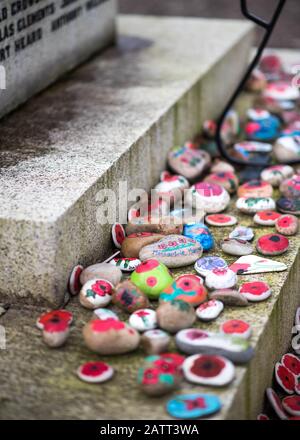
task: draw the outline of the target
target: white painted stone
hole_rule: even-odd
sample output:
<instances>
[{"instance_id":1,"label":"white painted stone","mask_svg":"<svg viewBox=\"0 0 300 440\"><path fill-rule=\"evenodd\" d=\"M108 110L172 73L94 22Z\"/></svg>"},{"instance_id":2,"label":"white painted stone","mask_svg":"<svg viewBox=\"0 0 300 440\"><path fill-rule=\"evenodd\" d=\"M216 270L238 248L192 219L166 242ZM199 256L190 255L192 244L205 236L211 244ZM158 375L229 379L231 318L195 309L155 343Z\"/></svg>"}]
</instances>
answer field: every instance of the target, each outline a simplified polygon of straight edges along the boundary
<instances>
[{"instance_id":1,"label":"white painted stone","mask_svg":"<svg viewBox=\"0 0 300 440\"><path fill-rule=\"evenodd\" d=\"M209 301L204 303L199 306L196 310L197 317L202 321L211 321L217 318L223 310L224 306L222 302L218 300L211 300Z\"/></svg>"}]
</instances>

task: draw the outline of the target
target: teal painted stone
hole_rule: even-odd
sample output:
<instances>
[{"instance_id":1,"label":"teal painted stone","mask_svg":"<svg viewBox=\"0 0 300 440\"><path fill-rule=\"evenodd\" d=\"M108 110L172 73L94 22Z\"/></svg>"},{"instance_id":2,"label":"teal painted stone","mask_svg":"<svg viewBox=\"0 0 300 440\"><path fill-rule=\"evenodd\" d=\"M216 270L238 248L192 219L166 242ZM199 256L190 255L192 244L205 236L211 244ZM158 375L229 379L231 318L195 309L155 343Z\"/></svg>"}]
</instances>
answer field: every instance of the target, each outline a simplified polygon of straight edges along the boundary
<instances>
[{"instance_id":1,"label":"teal painted stone","mask_svg":"<svg viewBox=\"0 0 300 440\"><path fill-rule=\"evenodd\" d=\"M187 237L191 238L199 242L202 246L204 251L207 251L213 248L214 244L214 240L212 235L208 227L202 223L191 223L184 226L183 235Z\"/></svg>"},{"instance_id":2,"label":"teal painted stone","mask_svg":"<svg viewBox=\"0 0 300 440\"><path fill-rule=\"evenodd\" d=\"M210 394L185 394L173 398L167 402L166 409L169 414L173 417L181 419L193 419L208 416L220 411L222 405L218 397L214 395Z\"/></svg>"}]
</instances>

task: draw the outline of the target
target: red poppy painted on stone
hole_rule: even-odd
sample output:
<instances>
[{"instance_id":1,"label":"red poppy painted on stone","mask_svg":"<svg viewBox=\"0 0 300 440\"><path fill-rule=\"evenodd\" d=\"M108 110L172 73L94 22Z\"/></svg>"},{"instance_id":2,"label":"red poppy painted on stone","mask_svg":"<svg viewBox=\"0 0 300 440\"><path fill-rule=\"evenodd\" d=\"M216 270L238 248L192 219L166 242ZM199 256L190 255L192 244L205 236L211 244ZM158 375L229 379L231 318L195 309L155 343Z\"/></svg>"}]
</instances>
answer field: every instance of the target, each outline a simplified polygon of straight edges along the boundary
<instances>
[{"instance_id":1,"label":"red poppy painted on stone","mask_svg":"<svg viewBox=\"0 0 300 440\"><path fill-rule=\"evenodd\" d=\"M68 286L68 289L71 295L75 296L76 295L79 293L81 285L80 281L80 277L81 273L83 270L84 269L82 265L76 265L72 270L71 274L70 275Z\"/></svg>"},{"instance_id":2,"label":"red poppy painted on stone","mask_svg":"<svg viewBox=\"0 0 300 440\"><path fill-rule=\"evenodd\" d=\"M279 255L287 251L289 247L289 240L284 236L280 234L272 233L264 235L258 239L256 246L258 251L259 252L264 255Z\"/></svg>"},{"instance_id":3,"label":"red poppy painted on stone","mask_svg":"<svg viewBox=\"0 0 300 440\"><path fill-rule=\"evenodd\" d=\"M277 415L281 420L287 420L288 418L287 414L285 412L280 399L276 392L271 388L269 388L266 390L266 394L270 404Z\"/></svg>"},{"instance_id":4,"label":"red poppy painted on stone","mask_svg":"<svg viewBox=\"0 0 300 440\"><path fill-rule=\"evenodd\" d=\"M223 189L220 185L203 182L201 182L194 185L196 192L200 194L202 196L207 197L218 196L222 194L223 193Z\"/></svg>"},{"instance_id":5,"label":"red poppy painted on stone","mask_svg":"<svg viewBox=\"0 0 300 440\"><path fill-rule=\"evenodd\" d=\"M42 330L47 322L52 321L58 321L56 322L64 321L69 325L72 323L73 319L73 314L70 312L66 310L60 309L62 310L53 310L49 312L47 312L41 315L38 319L36 323L37 327Z\"/></svg>"},{"instance_id":6,"label":"red poppy painted on stone","mask_svg":"<svg viewBox=\"0 0 300 440\"><path fill-rule=\"evenodd\" d=\"M285 397L282 401L283 408L291 415L296 416L300 416L300 396L298 395L292 395L294 396L289 396Z\"/></svg>"},{"instance_id":7,"label":"red poppy painted on stone","mask_svg":"<svg viewBox=\"0 0 300 440\"><path fill-rule=\"evenodd\" d=\"M263 421L268 420L270 420L270 418L265 414L262 413L257 416L257 420Z\"/></svg>"},{"instance_id":8,"label":"red poppy painted on stone","mask_svg":"<svg viewBox=\"0 0 300 440\"><path fill-rule=\"evenodd\" d=\"M261 211L256 214L258 218L259 218L264 221L273 221L275 222L280 216L281 218L281 214L276 212L277 211Z\"/></svg>"},{"instance_id":9,"label":"red poppy painted on stone","mask_svg":"<svg viewBox=\"0 0 300 440\"><path fill-rule=\"evenodd\" d=\"M126 236L125 230L124 230L123 226L119 223L115 223L112 227L112 238L115 246L119 249L120 249L123 242Z\"/></svg>"},{"instance_id":10,"label":"red poppy painted on stone","mask_svg":"<svg viewBox=\"0 0 300 440\"><path fill-rule=\"evenodd\" d=\"M136 268L135 272L138 273L143 273L148 272L158 267L159 265L159 261L154 259L150 259L148 260L143 262Z\"/></svg>"},{"instance_id":11,"label":"red poppy painted on stone","mask_svg":"<svg viewBox=\"0 0 300 440\"><path fill-rule=\"evenodd\" d=\"M290 353L286 353L288 354L283 355L281 361L282 364L290 371L296 376L300 376L300 359L295 355Z\"/></svg>"},{"instance_id":12,"label":"red poppy painted on stone","mask_svg":"<svg viewBox=\"0 0 300 440\"><path fill-rule=\"evenodd\" d=\"M232 319L227 321L222 324L220 328L221 332L222 333L226 335L237 336L247 339L251 336L251 329L250 325L246 322L245 321L236 319Z\"/></svg>"},{"instance_id":13,"label":"red poppy painted on stone","mask_svg":"<svg viewBox=\"0 0 300 440\"><path fill-rule=\"evenodd\" d=\"M281 363L277 362L275 366L275 375L277 382L281 387L287 394L293 394L295 389L296 383L296 379L294 374L290 371L283 365Z\"/></svg>"},{"instance_id":14,"label":"red poppy painted on stone","mask_svg":"<svg viewBox=\"0 0 300 440\"><path fill-rule=\"evenodd\" d=\"M254 281L250 282L247 282L242 284L239 290L239 293L243 295L247 298L248 301L254 301L252 302L262 301L268 298L271 294L272 293L270 288L268 284L264 282L260 281Z\"/></svg>"},{"instance_id":15,"label":"red poppy painted on stone","mask_svg":"<svg viewBox=\"0 0 300 440\"><path fill-rule=\"evenodd\" d=\"M190 356L186 359L183 365L183 372L186 379L187 380L193 383L212 386L223 386L229 383L233 380L235 373L235 369L231 361L221 356L206 354L195 354L197 355Z\"/></svg>"},{"instance_id":16,"label":"red poppy painted on stone","mask_svg":"<svg viewBox=\"0 0 300 440\"><path fill-rule=\"evenodd\" d=\"M205 217L205 219L206 223L213 226L229 226L233 225L237 223L237 219L233 216L224 214L212 214Z\"/></svg>"},{"instance_id":17,"label":"red poppy painted on stone","mask_svg":"<svg viewBox=\"0 0 300 440\"><path fill-rule=\"evenodd\" d=\"M89 383L100 383L104 382L108 380L113 376L114 372L111 366L103 362L99 361L92 362L88 362L82 365L78 368L77 373L78 377L82 380Z\"/></svg>"},{"instance_id":18,"label":"red poppy painted on stone","mask_svg":"<svg viewBox=\"0 0 300 440\"><path fill-rule=\"evenodd\" d=\"M111 330L118 331L123 330L125 327L125 323L116 320L112 318L109 318L105 320L96 319L91 322L91 328L94 332L98 333L106 332Z\"/></svg>"}]
</instances>

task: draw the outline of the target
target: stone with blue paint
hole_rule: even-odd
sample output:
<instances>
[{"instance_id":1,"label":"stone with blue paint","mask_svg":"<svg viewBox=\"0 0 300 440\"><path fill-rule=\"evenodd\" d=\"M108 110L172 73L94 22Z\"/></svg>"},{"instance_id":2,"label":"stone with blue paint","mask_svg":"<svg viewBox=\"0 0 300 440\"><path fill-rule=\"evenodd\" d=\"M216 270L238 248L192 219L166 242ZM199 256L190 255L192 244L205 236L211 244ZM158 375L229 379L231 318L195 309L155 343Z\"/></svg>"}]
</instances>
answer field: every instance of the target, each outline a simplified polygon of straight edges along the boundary
<instances>
[{"instance_id":1,"label":"stone with blue paint","mask_svg":"<svg viewBox=\"0 0 300 440\"><path fill-rule=\"evenodd\" d=\"M246 135L249 140L258 141L271 141L279 136L281 124L279 118L272 115L267 118L259 120L248 122L245 127L245 131Z\"/></svg>"},{"instance_id":2,"label":"stone with blue paint","mask_svg":"<svg viewBox=\"0 0 300 440\"><path fill-rule=\"evenodd\" d=\"M214 240L212 235L209 229L205 224L201 223L192 223L184 225L183 235L189 238L191 238L195 240L200 243L204 251L208 251L214 247Z\"/></svg>"},{"instance_id":3,"label":"stone with blue paint","mask_svg":"<svg viewBox=\"0 0 300 440\"><path fill-rule=\"evenodd\" d=\"M191 394L179 395L169 400L166 405L166 409L169 414L173 417L181 419L194 419L209 416L216 413L220 411L221 407L222 407L220 399L215 395L211 394L202 394L198 393L196 394Z\"/></svg>"}]
</instances>

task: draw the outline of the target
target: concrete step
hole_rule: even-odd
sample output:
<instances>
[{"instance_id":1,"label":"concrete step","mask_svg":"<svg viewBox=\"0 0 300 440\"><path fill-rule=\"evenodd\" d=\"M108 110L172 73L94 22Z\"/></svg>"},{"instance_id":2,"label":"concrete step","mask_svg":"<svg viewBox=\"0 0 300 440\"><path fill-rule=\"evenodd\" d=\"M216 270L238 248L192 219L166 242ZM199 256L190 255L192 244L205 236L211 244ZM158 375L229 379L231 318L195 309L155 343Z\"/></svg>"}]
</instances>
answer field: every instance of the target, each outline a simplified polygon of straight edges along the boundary
<instances>
[{"instance_id":1,"label":"concrete step","mask_svg":"<svg viewBox=\"0 0 300 440\"><path fill-rule=\"evenodd\" d=\"M137 187L148 190L157 180L160 172L165 166L166 151L172 146L181 143L199 131L203 119L216 116L236 84L246 64L252 40L252 26L244 22L237 21L125 16L119 19L120 36L116 47L95 58L1 121L0 140L0 299L22 300L22 304L47 302L55 307L63 301L70 269L78 262L86 265L101 259L110 251L110 226L97 225L96 214L99 207L96 195L103 187L117 191L119 181L127 181L129 189Z\"/></svg>"}]
</instances>

